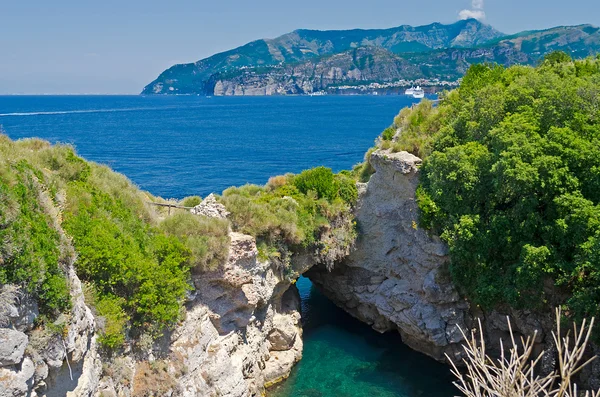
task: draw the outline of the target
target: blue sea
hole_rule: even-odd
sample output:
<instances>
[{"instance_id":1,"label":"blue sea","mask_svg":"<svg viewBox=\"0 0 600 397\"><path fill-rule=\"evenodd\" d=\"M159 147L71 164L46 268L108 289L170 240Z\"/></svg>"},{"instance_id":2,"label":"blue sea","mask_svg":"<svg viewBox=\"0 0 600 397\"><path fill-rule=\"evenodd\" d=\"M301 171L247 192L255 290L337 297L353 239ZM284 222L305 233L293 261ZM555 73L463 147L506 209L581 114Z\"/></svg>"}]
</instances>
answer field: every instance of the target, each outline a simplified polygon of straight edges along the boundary
<instances>
[{"instance_id":1,"label":"blue sea","mask_svg":"<svg viewBox=\"0 0 600 397\"><path fill-rule=\"evenodd\" d=\"M211 98L188 96L148 97L135 96L0 96L0 122L5 134L14 139L34 137L75 145L78 153L87 159L108 165L127 176L144 190L167 199L220 192L228 187L248 183L264 184L270 176L324 165L336 171L348 169L362 160L365 152L384 128L388 127L400 109L415 103L414 99L402 96L246 97L215 97ZM397 334L380 335L336 307L319 293L305 277L297 282L302 297L304 332L304 358L294 369L289 379L269 392L270 397L448 397L455 395L448 368L405 347Z\"/></svg>"},{"instance_id":2,"label":"blue sea","mask_svg":"<svg viewBox=\"0 0 600 397\"><path fill-rule=\"evenodd\" d=\"M264 184L270 176L291 172L295 173L319 165L324 165L337 171L350 168L363 159L363 155L381 131L388 126L401 108L415 102L412 98L402 96L376 97L367 96L225 97L169 96L0 96L0 124L11 138L36 137L75 145L79 154L90 160L106 164L129 177L143 189L165 198L180 198L190 195L206 195L212 192L220 192L228 187L248 183Z\"/></svg>"}]
</instances>

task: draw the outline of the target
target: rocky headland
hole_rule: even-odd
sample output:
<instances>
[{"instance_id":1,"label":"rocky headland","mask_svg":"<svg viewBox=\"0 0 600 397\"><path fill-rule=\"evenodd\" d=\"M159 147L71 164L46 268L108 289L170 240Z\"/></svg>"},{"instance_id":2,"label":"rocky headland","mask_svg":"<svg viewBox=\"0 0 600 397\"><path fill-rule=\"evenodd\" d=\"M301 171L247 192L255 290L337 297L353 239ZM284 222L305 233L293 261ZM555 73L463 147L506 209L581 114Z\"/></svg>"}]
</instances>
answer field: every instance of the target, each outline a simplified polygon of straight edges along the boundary
<instances>
[{"instance_id":1,"label":"rocky headland","mask_svg":"<svg viewBox=\"0 0 600 397\"><path fill-rule=\"evenodd\" d=\"M437 23L415 27L405 25L388 29L324 31L298 30L273 39L256 40L245 45L192 63L175 65L164 71L143 89L142 95L233 95L237 96L280 95L367 93L372 92L397 94L413 84L429 87L432 92L456 86L472 64L487 63L536 65L548 52L560 50L579 58L595 54L600 50L600 29L591 25L563 26L537 31L526 31L511 35L506 35L477 20L470 19L447 25Z\"/></svg>"}]
</instances>

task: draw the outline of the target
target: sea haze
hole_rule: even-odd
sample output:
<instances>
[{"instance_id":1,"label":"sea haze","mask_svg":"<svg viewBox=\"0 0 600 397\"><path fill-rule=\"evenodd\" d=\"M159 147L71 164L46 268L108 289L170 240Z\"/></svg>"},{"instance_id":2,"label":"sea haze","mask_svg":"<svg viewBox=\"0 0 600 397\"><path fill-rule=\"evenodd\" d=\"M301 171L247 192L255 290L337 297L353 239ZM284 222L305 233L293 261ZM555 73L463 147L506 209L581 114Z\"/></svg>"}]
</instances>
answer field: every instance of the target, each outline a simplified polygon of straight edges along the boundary
<instances>
[{"instance_id":1,"label":"sea haze","mask_svg":"<svg viewBox=\"0 0 600 397\"><path fill-rule=\"evenodd\" d=\"M251 183L264 184L270 176L324 165L337 171L350 168L360 161L379 133L390 124L400 109L418 101L406 96L330 96L249 97L144 96L0 96L0 124L8 136L14 139L38 137L51 141L74 144L79 154L87 159L105 164L126 175L144 190L166 198L181 198L188 195L206 195L212 192L220 192L228 187Z\"/></svg>"}]
</instances>

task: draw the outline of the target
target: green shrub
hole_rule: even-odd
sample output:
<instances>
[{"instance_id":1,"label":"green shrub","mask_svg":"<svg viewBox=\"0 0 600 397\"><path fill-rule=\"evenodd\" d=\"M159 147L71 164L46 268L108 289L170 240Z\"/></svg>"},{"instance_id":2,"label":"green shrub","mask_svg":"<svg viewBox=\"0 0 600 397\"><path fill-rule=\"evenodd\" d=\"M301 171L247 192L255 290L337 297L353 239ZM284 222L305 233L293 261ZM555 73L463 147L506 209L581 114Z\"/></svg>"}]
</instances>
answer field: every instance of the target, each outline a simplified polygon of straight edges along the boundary
<instances>
[{"instance_id":1,"label":"green shrub","mask_svg":"<svg viewBox=\"0 0 600 397\"><path fill-rule=\"evenodd\" d=\"M381 136L384 141L391 141L393 138L396 132L396 130L393 126L387 128L383 131Z\"/></svg>"},{"instance_id":2,"label":"green shrub","mask_svg":"<svg viewBox=\"0 0 600 397\"><path fill-rule=\"evenodd\" d=\"M200 196L191 196L184 198L181 203L182 206L189 207L194 207L198 205L202 202L202 200Z\"/></svg>"},{"instance_id":3,"label":"green shrub","mask_svg":"<svg viewBox=\"0 0 600 397\"><path fill-rule=\"evenodd\" d=\"M301 193L305 194L312 190L317 193L318 198L323 198L331 200L337 196L337 187L334 180L334 175L331 169L322 166L304 171L293 179L293 182L296 187Z\"/></svg>"},{"instance_id":4,"label":"green shrub","mask_svg":"<svg viewBox=\"0 0 600 397\"><path fill-rule=\"evenodd\" d=\"M109 294L105 294L96 300L95 305L95 309L100 317L100 332L98 340L101 345L110 349L118 349L125 343L125 328L129 319L123 308L127 304L123 299Z\"/></svg>"},{"instance_id":5,"label":"green shrub","mask_svg":"<svg viewBox=\"0 0 600 397\"><path fill-rule=\"evenodd\" d=\"M74 245L79 255L76 265L80 278L94 283L100 296L117 296L125 304L123 308L135 327L148 327L157 332L162 328L172 325L178 320L180 304L188 287L190 251L180 241L173 237L165 237L137 215L138 206L125 205L122 200L123 192L116 197L88 183L71 182L66 195L71 198L65 211L63 226L72 237Z\"/></svg>"},{"instance_id":6,"label":"green shrub","mask_svg":"<svg viewBox=\"0 0 600 397\"><path fill-rule=\"evenodd\" d=\"M350 205L354 205L358 198L358 192L356 184L356 181L352 178L342 174L338 174L335 178L335 181L338 188L338 196L345 202Z\"/></svg>"},{"instance_id":7,"label":"green shrub","mask_svg":"<svg viewBox=\"0 0 600 397\"><path fill-rule=\"evenodd\" d=\"M320 167L304 171L298 175L289 175L284 178L272 178L266 187L251 185L227 189L220 199L231 213L230 218L233 230L256 236L260 260L272 259L282 262L288 275L293 278L294 272L289 266L290 256L309 247L316 250L327 244L350 246L348 240L355 237L351 232L339 233L345 238L336 240L332 243L324 241L323 236L329 239L331 234L325 236L325 232L338 229L338 220L342 218L351 222L350 210L358 195L355 181L349 172L334 175L329 168ZM331 247L333 252L343 252L335 247Z\"/></svg>"},{"instance_id":8,"label":"green shrub","mask_svg":"<svg viewBox=\"0 0 600 397\"><path fill-rule=\"evenodd\" d=\"M1 164L5 173L10 172L13 180L4 177L0 181L0 240L2 244L0 248L0 284L14 284L19 285L39 299L41 313L52 317L70 309L71 304L69 290L65 274L60 265L60 235L51 225L51 219L38 202L40 193L38 178L42 176L24 160L15 164Z\"/></svg>"},{"instance_id":9,"label":"green shrub","mask_svg":"<svg viewBox=\"0 0 600 397\"><path fill-rule=\"evenodd\" d=\"M191 265L197 272L217 269L221 264L225 262L228 256L229 242L229 234L228 236L229 222L225 220L194 215L188 212L179 212L165 219L160 225L160 229L168 235L175 236L190 250L191 256L189 260Z\"/></svg>"}]
</instances>

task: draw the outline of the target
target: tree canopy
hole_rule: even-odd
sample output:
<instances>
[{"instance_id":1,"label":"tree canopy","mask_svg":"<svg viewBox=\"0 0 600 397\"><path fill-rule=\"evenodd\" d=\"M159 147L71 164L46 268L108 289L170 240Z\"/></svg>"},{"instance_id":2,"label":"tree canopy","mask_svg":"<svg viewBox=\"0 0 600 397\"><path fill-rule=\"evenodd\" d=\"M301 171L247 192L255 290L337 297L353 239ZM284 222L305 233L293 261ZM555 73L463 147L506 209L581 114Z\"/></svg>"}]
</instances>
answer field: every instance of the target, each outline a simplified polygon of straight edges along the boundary
<instances>
[{"instance_id":1,"label":"tree canopy","mask_svg":"<svg viewBox=\"0 0 600 397\"><path fill-rule=\"evenodd\" d=\"M519 308L538 308L548 304L565 306L569 313L579 318L599 314L600 292L600 59L573 61L565 54L550 54L538 67L482 65L471 66L459 89L443 95L440 105L411 127L409 139L415 142L415 135L427 146L414 149L421 155L425 154L418 196L422 225L440 234L450 247L451 272L459 288L476 304L489 308L504 304ZM397 145L403 144L401 134Z\"/></svg>"}]
</instances>

